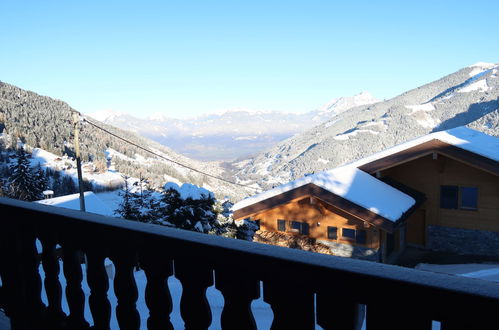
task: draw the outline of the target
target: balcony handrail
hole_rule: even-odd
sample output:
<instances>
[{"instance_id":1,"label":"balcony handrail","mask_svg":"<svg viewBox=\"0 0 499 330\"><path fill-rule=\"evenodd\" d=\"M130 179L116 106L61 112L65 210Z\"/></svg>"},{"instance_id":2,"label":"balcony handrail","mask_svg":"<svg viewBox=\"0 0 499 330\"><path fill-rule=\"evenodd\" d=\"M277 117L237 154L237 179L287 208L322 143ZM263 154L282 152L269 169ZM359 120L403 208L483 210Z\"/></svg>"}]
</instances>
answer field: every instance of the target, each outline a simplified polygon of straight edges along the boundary
<instances>
[{"instance_id":1,"label":"balcony handrail","mask_svg":"<svg viewBox=\"0 0 499 330\"><path fill-rule=\"evenodd\" d=\"M289 313L294 304L301 306L300 297L316 294L317 321L326 324L330 322L321 305L340 312L344 307L351 312L360 304L367 304L367 324L373 326L383 321L380 315L384 315L393 321L408 318L421 321L413 324L426 324L432 320L438 320L445 324L466 324L462 322L488 322L497 318L493 312L499 307L499 285L488 281L428 272L391 265L370 262L250 242L110 217L0 197L0 230L7 229L8 233L33 232L36 237L43 236L52 231L53 243L66 237L65 244L88 254L113 254L118 263L123 262L130 266L132 262L118 261L128 259L136 263L152 257L157 264L161 259L172 260L175 264L175 276L181 278L182 284L196 285L192 278L199 274L197 267L215 270L217 285L227 299L238 284L263 281L265 301L270 303L274 311L274 328L296 321L297 315L286 315L280 308L285 305ZM141 253L145 248L151 251L160 249L161 254L153 256ZM133 299L123 294L122 301ZM33 280L27 275L26 281ZM246 297L230 299L250 299ZM355 322L347 321L355 327ZM67 237L74 241L68 243Z\"/></svg>"}]
</instances>

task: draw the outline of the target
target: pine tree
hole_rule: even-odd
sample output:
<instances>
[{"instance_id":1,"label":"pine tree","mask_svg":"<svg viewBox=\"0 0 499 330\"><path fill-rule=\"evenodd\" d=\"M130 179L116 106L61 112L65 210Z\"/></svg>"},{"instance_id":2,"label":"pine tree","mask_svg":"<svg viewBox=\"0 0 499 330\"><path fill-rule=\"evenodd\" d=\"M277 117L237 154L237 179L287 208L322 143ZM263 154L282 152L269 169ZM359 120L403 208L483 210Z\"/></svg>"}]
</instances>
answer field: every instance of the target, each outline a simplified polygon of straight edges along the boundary
<instances>
[{"instance_id":1,"label":"pine tree","mask_svg":"<svg viewBox=\"0 0 499 330\"><path fill-rule=\"evenodd\" d=\"M52 185L51 185L53 192L54 190L54 195L55 197L62 196L65 194L62 182L60 173L57 171L55 171L52 176Z\"/></svg>"},{"instance_id":2,"label":"pine tree","mask_svg":"<svg viewBox=\"0 0 499 330\"><path fill-rule=\"evenodd\" d=\"M130 220L141 221L142 217L140 210L139 199L138 195L132 192L128 183L128 177L125 177L125 184L124 191L121 193L122 201L119 206L115 211L115 214L123 218Z\"/></svg>"},{"instance_id":3,"label":"pine tree","mask_svg":"<svg viewBox=\"0 0 499 330\"><path fill-rule=\"evenodd\" d=\"M27 153L21 148L19 148L16 154L17 158L17 161L11 165L10 169L12 173L8 183L8 193L9 197L29 201L33 201L39 199L37 193L37 189L35 184L35 180Z\"/></svg>"},{"instance_id":4,"label":"pine tree","mask_svg":"<svg viewBox=\"0 0 499 330\"><path fill-rule=\"evenodd\" d=\"M45 173L41 167L40 163L39 162L37 166L34 170L34 176L36 191L37 196L38 194L38 199L42 199L43 197L43 191L47 190L48 186L48 181L46 176Z\"/></svg>"},{"instance_id":5,"label":"pine tree","mask_svg":"<svg viewBox=\"0 0 499 330\"><path fill-rule=\"evenodd\" d=\"M182 200L178 191L172 188L163 191L161 201L161 207L160 218L164 221L166 221L179 228L184 228L189 224L184 224L183 213L186 211L182 210L183 205L183 200Z\"/></svg>"},{"instance_id":6,"label":"pine tree","mask_svg":"<svg viewBox=\"0 0 499 330\"><path fill-rule=\"evenodd\" d=\"M64 175L62 178L62 185L61 189L63 193L63 195L67 195L76 193L79 191L72 177L67 175Z\"/></svg>"}]
</instances>

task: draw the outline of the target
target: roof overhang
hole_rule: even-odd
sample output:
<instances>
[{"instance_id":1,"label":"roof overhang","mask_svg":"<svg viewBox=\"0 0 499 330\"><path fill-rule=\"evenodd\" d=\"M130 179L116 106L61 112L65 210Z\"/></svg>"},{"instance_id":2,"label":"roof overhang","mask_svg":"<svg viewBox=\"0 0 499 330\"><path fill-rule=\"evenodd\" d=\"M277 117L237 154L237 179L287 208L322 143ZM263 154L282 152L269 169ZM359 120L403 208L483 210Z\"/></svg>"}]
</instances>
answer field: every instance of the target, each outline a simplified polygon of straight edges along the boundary
<instances>
[{"instance_id":1,"label":"roof overhang","mask_svg":"<svg viewBox=\"0 0 499 330\"><path fill-rule=\"evenodd\" d=\"M269 198L234 211L233 215L234 219L246 218L266 210L279 206L308 195L316 197L330 205L344 212L383 230L391 232L397 227L397 222L392 221L369 210L335 194L312 183L310 183Z\"/></svg>"},{"instance_id":2,"label":"roof overhang","mask_svg":"<svg viewBox=\"0 0 499 330\"><path fill-rule=\"evenodd\" d=\"M371 174L411 161L424 156L429 155L435 152L450 158L464 163L497 176L499 176L499 162L489 158L444 142L437 139L431 140L398 152L372 161L358 167L359 169Z\"/></svg>"}]
</instances>

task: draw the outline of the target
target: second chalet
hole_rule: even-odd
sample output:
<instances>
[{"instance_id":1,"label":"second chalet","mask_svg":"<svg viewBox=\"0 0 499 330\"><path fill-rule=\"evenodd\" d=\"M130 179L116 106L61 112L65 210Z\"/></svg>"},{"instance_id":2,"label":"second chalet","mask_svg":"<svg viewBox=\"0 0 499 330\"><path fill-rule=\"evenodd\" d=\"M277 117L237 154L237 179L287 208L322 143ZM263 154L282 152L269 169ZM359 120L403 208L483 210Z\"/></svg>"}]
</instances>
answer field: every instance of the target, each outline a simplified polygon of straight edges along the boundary
<instances>
[{"instance_id":1,"label":"second chalet","mask_svg":"<svg viewBox=\"0 0 499 330\"><path fill-rule=\"evenodd\" d=\"M407 245L466 254L489 255L498 255L499 247L499 139L465 127L430 134L394 147L338 168L307 176L243 200L233 207L235 219L249 218L258 222L262 231L281 232L287 235L304 235L330 247L333 254L388 262L397 256Z\"/></svg>"}]
</instances>

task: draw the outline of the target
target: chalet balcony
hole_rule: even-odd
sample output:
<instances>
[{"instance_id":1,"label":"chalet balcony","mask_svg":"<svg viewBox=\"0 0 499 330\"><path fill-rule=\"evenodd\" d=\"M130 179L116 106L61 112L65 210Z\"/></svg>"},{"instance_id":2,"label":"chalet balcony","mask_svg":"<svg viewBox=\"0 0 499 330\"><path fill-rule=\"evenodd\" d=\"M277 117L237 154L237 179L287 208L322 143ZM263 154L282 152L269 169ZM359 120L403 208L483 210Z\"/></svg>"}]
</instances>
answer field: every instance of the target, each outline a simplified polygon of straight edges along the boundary
<instances>
[{"instance_id":1,"label":"chalet balcony","mask_svg":"<svg viewBox=\"0 0 499 330\"><path fill-rule=\"evenodd\" d=\"M151 225L3 198L0 198L0 307L10 319L11 329L109 329L113 313L121 329L172 329L171 314L173 307L167 279L172 276L179 280L183 287L179 309L186 329L207 329L212 322L212 312L206 296L207 288L213 286L223 294L224 306L219 321L223 329L255 329L259 314L252 313L251 302L259 297L263 286L263 300L271 306L273 314L272 329L313 329L319 326L325 329L360 329L364 318L367 329L432 329L432 320L440 321L441 329L489 329L497 327L499 316L499 286L491 282L426 272L389 265L324 255ZM115 273L110 283L118 302L113 311L109 300L110 281L105 266L106 257L114 263ZM137 267L144 271L148 282L139 294L134 274ZM88 285L90 292L88 300L91 318L85 317L86 301L82 284ZM62 291L65 295L69 312L63 312ZM144 296L146 308L138 303L138 294ZM36 238L41 242L43 253L37 253ZM142 324L139 309L148 311Z\"/></svg>"}]
</instances>

